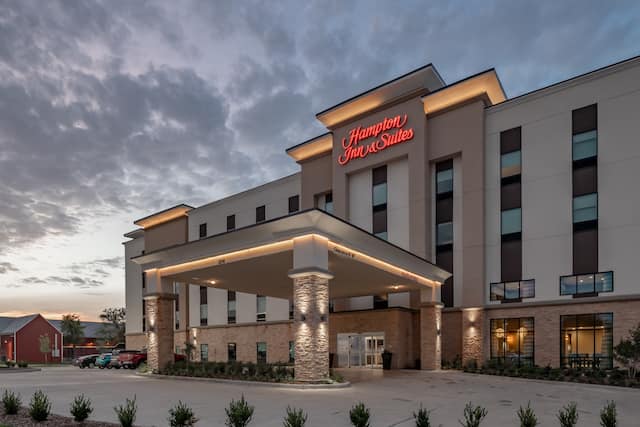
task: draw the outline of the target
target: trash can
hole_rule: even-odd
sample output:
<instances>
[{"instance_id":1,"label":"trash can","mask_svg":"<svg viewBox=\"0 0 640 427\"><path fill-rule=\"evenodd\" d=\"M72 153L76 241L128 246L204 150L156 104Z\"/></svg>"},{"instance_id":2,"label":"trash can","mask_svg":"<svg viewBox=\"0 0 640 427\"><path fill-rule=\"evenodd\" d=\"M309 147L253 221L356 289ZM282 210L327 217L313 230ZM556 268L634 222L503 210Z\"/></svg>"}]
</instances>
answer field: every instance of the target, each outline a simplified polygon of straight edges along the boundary
<instances>
[{"instance_id":1,"label":"trash can","mask_svg":"<svg viewBox=\"0 0 640 427\"><path fill-rule=\"evenodd\" d=\"M392 357L392 353L385 350L382 354L383 370L390 370L391 368Z\"/></svg>"}]
</instances>

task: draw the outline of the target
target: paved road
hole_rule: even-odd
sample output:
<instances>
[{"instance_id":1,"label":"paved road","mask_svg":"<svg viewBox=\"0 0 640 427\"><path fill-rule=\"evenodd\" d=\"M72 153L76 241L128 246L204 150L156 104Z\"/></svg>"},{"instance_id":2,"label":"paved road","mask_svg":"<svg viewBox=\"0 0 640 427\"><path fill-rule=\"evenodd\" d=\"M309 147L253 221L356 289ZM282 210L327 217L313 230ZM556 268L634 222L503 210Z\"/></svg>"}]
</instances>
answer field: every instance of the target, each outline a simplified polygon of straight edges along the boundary
<instances>
[{"instance_id":1,"label":"paved road","mask_svg":"<svg viewBox=\"0 0 640 427\"><path fill-rule=\"evenodd\" d=\"M620 426L638 426L640 417L640 390L588 385L525 380L466 374L450 371L434 372L408 371L358 371L353 378L355 382L351 388L331 391L305 390L290 390L199 382L184 380L163 380L141 377L128 370L82 370L70 367L44 368L41 372L18 374L0 374L0 389L10 388L20 392L26 401L37 388L45 391L53 401L53 412L60 414L68 414L68 406L74 395L83 393L93 400L95 409L92 419L116 422L113 407L128 397L137 396L139 410L138 425L151 426L167 426L167 410L180 399L189 404L200 419L198 426L224 426L224 408L231 398L239 398L242 393L256 409L254 421L250 426L263 427L282 426L282 419L287 405L302 407L309 413L308 426L348 427L348 409L358 401L363 401L372 409L372 427L411 426L411 414L422 403L432 411L433 426L456 427L465 403L470 400L488 408L489 413L483 427L518 426L515 413L519 405L531 402L543 426L558 426L555 415L560 407L571 400L578 402L580 427L599 427L598 412L607 400L615 400L618 405Z\"/></svg>"}]
</instances>

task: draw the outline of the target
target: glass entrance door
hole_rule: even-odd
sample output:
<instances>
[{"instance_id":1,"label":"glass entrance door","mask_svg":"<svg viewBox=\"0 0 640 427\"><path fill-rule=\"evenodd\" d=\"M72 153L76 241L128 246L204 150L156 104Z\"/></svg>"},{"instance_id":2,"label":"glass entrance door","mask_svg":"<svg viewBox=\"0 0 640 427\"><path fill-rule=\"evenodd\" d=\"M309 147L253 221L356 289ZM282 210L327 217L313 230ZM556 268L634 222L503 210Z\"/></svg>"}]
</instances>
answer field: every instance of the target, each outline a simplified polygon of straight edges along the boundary
<instances>
[{"instance_id":1,"label":"glass entrance door","mask_svg":"<svg viewBox=\"0 0 640 427\"><path fill-rule=\"evenodd\" d=\"M382 353L384 350L384 336L365 336L365 358L367 367L376 368L382 368Z\"/></svg>"},{"instance_id":2,"label":"glass entrance door","mask_svg":"<svg viewBox=\"0 0 640 427\"><path fill-rule=\"evenodd\" d=\"M341 367L358 368L356 367L378 368L382 368L382 353L384 350L384 333L367 333L361 334L350 333L346 334L338 334L337 340L338 364Z\"/></svg>"}]
</instances>

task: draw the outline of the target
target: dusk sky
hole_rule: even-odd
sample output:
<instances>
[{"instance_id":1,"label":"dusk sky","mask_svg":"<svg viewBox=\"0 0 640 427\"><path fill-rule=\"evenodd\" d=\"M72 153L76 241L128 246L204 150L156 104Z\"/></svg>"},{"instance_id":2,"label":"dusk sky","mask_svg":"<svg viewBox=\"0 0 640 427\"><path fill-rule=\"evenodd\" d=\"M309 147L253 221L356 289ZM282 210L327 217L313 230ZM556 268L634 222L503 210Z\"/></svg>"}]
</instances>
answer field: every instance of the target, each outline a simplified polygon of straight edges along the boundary
<instances>
[{"instance_id":1,"label":"dusk sky","mask_svg":"<svg viewBox=\"0 0 640 427\"><path fill-rule=\"evenodd\" d=\"M133 220L178 203L198 205L297 171L297 165L285 154L284 149L323 132L314 114L347 98L425 64L433 63L447 83L495 66L509 98L514 96L640 54L640 4L636 1L487 1L469 2L409 1L166 1L0 1L0 315L40 312L53 318L73 311L86 320L96 319L103 307L124 306L124 233L134 229Z\"/></svg>"}]
</instances>

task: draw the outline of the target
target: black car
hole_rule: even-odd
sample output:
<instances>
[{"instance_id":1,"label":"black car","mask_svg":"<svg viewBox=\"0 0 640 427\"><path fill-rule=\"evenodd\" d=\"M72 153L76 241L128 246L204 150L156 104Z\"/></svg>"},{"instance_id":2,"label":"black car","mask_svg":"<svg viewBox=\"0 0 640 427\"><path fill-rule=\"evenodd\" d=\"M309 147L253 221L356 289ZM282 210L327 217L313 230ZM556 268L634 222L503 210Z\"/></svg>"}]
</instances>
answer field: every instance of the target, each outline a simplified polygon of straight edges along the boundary
<instances>
[{"instance_id":1,"label":"black car","mask_svg":"<svg viewBox=\"0 0 640 427\"><path fill-rule=\"evenodd\" d=\"M82 356L74 360L74 365L79 367L83 369L87 367L92 369L95 365L97 358L101 355L97 354L94 354L90 355Z\"/></svg>"}]
</instances>

